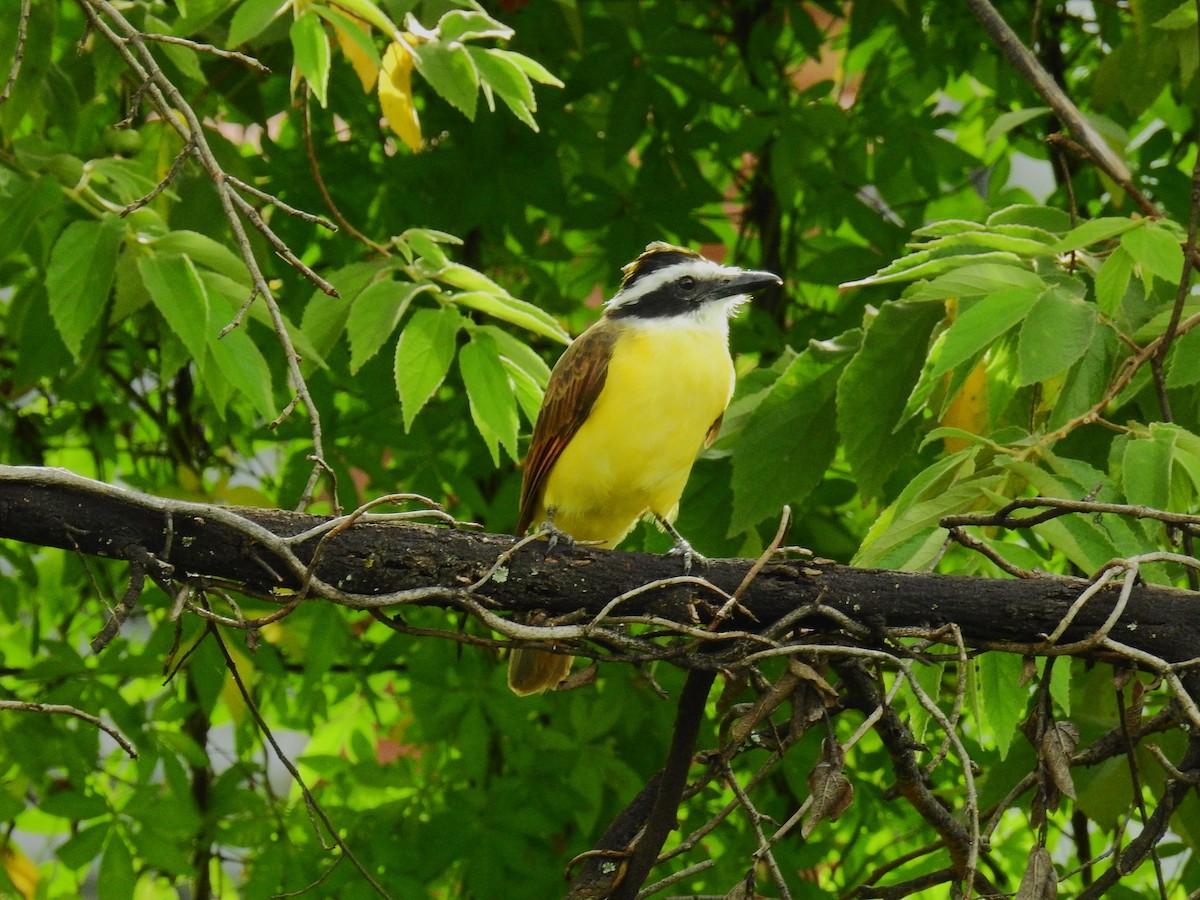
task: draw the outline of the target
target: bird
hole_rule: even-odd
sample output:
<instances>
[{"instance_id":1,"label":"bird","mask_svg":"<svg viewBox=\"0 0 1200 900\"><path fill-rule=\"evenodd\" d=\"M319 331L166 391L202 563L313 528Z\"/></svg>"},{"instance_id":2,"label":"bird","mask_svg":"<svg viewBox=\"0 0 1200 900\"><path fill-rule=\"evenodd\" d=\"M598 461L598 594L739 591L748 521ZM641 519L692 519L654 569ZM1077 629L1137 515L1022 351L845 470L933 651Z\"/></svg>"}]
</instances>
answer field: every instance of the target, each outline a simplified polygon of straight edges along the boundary
<instances>
[{"instance_id":1,"label":"bird","mask_svg":"<svg viewBox=\"0 0 1200 900\"><path fill-rule=\"evenodd\" d=\"M622 269L621 285L598 319L570 344L552 369L524 464L517 534L524 534L537 522L554 538L561 533L574 540L607 548L615 548L642 518L652 518L671 536L687 570L693 560L702 559L672 525L696 455L715 440L734 389L735 371L728 345L729 320L754 291L783 284L776 274L721 265L692 250L657 241ZM508 686L521 697L556 687L570 672L571 656L537 649L516 649L509 655Z\"/></svg>"}]
</instances>

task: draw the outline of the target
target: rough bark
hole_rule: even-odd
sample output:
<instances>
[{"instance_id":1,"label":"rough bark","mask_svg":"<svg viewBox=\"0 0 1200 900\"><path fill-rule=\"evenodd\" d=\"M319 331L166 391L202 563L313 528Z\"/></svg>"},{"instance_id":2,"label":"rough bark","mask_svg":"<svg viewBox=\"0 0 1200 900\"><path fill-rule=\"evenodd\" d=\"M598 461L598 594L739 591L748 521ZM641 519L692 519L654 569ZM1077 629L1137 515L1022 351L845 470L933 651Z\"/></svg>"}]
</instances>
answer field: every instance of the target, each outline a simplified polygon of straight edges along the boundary
<instances>
[{"instance_id":1,"label":"rough bark","mask_svg":"<svg viewBox=\"0 0 1200 900\"><path fill-rule=\"evenodd\" d=\"M129 560L153 558L172 566L176 576L206 576L239 583L254 591L300 588L303 573L294 572L260 535L289 536L303 533L327 518L273 509L225 508L167 500L106 485L59 470L0 466L0 538ZM741 604L757 621L735 615L730 624L751 629L764 627L802 606L818 603L872 629L937 628L954 622L968 644L1037 643L1056 626L1087 584L1086 580L1054 577L1020 580L865 570L800 558L769 562L741 597ZM456 590L479 579L515 541L514 537L410 523L357 523L326 542L313 573L323 581L364 598L434 585ZM594 616L613 598L649 582L681 574L678 558L560 545L548 554L544 542L534 542L518 551L479 593L501 611L524 612L542 608L555 617L580 611ZM1138 584L1111 634L1116 640L1170 663L1200 656L1200 596L1188 591ZM705 621L721 601L692 585L675 585L638 594L620 604L621 615L655 615L681 622ZM1116 604L1120 587L1107 585L1083 608L1060 642L1081 640L1099 628ZM705 578L726 592L734 592L750 570L752 560L714 560L702 570ZM315 536L291 548L307 565L320 539Z\"/></svg>"}]
</instances>

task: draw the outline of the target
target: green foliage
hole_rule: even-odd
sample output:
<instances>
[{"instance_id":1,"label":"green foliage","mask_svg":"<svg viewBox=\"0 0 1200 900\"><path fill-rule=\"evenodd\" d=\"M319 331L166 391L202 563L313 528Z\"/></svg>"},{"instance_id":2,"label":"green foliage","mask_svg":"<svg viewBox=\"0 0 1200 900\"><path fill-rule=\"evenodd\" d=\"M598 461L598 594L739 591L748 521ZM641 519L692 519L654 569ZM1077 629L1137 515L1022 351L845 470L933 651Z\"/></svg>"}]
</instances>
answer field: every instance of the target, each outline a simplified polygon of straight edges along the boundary
<instances>
[{"instance_id":1,"label":"green foliage","mask_svg":"<svg viewBox=\"0 0 1200 900\"><path fill-rule=\"evenodd\" d=\"M164 495L245 505L294 507L313 473L311 412L320 418L325 446L316 513L401 489L439 499L453 515L501 532L514 527L523 447L554 358L618 285L621 267L653 239L691 244L785 276L785 290L762 297L732 328L740 382L720 440L696 464L678 526L705 554L757 554L771 538L784 503L796 513L790 541L861 566L1001 575L997 562L946 544L941 519L1037 494L1196 513L1200 498L1200 302L1179 294L1200 89L1194 5L1167 0L1126 4L1005 4L1000 5L1019 35L1036 28L1046 63L1130 167L1163 218L1131 213L1136 198L1046 136L1055 125L1038 95L999 58L963 5L865 0L849 4L507 3L493 7L361 0L132 2L122 9L134 27L255 55L272 73L180 43L144 45L201 119L215 164L287 206L242 191L283 244L338 292L315 288L246 217L244 249L208 174L115 48L87 23L88 1L32 3L21 70L0 113L0 463L54 465ZM561 893L563 861L586 849L663 761L672 713L636 673L605 665L598 686L523 702L510 697L493 651L392 632L366 615L311 603L244 642L220 631L250 695L355 854L393 896L539 897ZM135 762L85 721L0 710L0 814L47 897L76 896L97 872L100 897L171 896L185 883L248 898L302 890L369 897L362 875L327 853L299 790L277 763L205 624L151 584L119 637L97 656L84 649L126 588L126 568L8 543L0 545L0 698L75 706L113 724L139 748ZM940 708L964 710L958 731L986 810L1037 765L1021 723L1038 703L1080 727L1083 744L1119 726L1136 689L1076 660L1029 672L1018 657L988 653L960 668L955 647L932 647L913 680ZM847 894L889 860L931 843L920 815L896 799L888 750L870 730L846 757L855 800L839 819L775 846L776 859L800 889ZM997 559L1025 569L1089 574L1112 559L1176 547L1166 528L1109 514L976 534ZM1101 847L1136 822L1129 765L1119 758L1075 775L1077 802ZM684 883L694 893L727 893L759 846L753 825L735 813L704 841L713 866ZM826 735L814 725L780 763L759 811L784 823L803 802ZM992 836L988 875L1015 891L1035 837L1027 819L1011 813ZM1170 891L1200 888L1195 795L1163 853ZM948 737L945 723L904 683L895 702L932 755ZM715 780L682 813L685 834L737 799ZM962 815L963 767L929 770L930 789ZM1049 811L1054 861L1074 860L1068 805ZM1162 766L1139 746L1140 797L1152 804L1163 790ZM887 877L897 882L946 867L946 853L921 853ZM221 615L253 617L277 607L211 594ZM731 762L743 784L770 756L758 746ZM445 612L412 608L403 617L414 628L447 628ZM1177 565L1143 567L1148 580L1188 586ZM1155 879L1147 864L1121 886L1144 897ZM289 212L293 207L340 219L337 234ZM0 894L30 871L5 855ZM626 544L664 549L668 538L645 527ZM862 722L839 714L827 726L844 743ZM1166 702L1147 682L1137 709L1150 716ZM0 28L0 66L15 56L16 29ZM674 697L682 676L663 663L652 674ZM0 0L0 21L16 22L20 0ZM313 407L292 409L301 374ZM1154 739L1177 760L1182 734Z\"/></svg>"}]
</instances>

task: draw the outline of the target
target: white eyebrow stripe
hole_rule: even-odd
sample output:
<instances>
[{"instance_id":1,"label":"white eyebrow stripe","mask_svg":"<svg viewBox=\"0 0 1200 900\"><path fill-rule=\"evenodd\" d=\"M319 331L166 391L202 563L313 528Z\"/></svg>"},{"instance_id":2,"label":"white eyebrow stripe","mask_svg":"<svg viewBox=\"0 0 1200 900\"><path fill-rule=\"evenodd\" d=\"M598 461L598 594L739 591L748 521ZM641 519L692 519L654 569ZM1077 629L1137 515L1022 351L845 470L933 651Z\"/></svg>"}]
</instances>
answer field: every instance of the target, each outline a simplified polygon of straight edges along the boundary
<instances>
[{"instance_id":1,"label":"white eyebrow stripe","mask_svg":"<svg viewBox=\"0 0 1200 900\"><path fill-rule=\"evenodd\" d=\"M619 292L605 304L607 308L613 309L630 304L662 287L666 284L688 275L700 280L705 280L725 274L732 274L731 270L705 258L696 258L673 264L638 279L629 289Z\"/></svg>"}]
</instances>

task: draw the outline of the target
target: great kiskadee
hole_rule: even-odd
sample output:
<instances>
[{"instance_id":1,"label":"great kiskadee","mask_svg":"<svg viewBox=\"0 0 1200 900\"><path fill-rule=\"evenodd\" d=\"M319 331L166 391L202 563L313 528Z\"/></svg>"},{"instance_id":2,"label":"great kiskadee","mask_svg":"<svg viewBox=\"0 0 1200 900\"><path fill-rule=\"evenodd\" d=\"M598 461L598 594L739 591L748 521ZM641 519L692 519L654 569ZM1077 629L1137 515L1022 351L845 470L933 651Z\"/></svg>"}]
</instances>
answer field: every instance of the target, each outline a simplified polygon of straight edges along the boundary
<instances>
[{"instance_id":1,"label":"great kiskadee","mask_svg":"<svg viewBox=\"0 0 1200 900\"><path fill-rule=\"evenodd\" d=\"M722 266L692 251L655 241L633 262L624 267L620 290L606 305L603 315L568 347L552 370L524 466L518 533L523 534L535 523L548 522L574 539L614 548L642 517L654 517L674 538L686 561L696 555L671 526L697 452L715 439L733 391L735 373L728 347L728 320L753 290L783 283L776 274ZM514 650L510 657L508 683L513 692L523 696L555 687L569 673L572 657L539 650Z\"/></svg>"}]
</instances>

